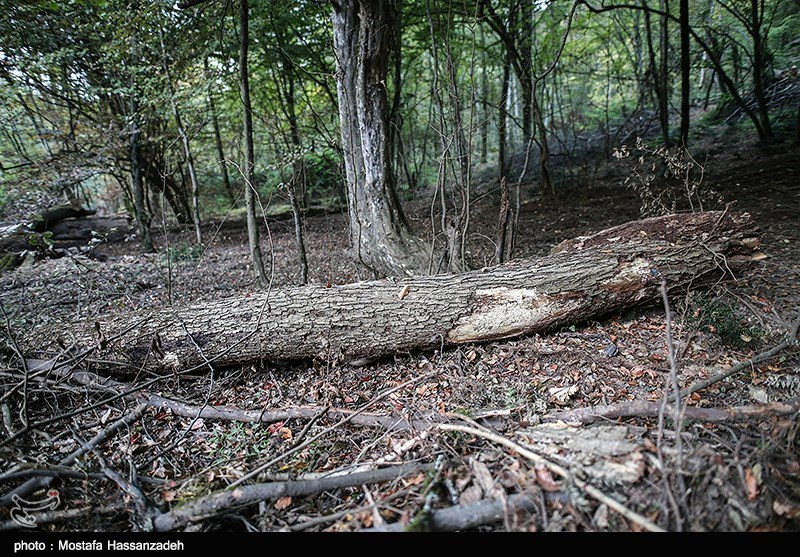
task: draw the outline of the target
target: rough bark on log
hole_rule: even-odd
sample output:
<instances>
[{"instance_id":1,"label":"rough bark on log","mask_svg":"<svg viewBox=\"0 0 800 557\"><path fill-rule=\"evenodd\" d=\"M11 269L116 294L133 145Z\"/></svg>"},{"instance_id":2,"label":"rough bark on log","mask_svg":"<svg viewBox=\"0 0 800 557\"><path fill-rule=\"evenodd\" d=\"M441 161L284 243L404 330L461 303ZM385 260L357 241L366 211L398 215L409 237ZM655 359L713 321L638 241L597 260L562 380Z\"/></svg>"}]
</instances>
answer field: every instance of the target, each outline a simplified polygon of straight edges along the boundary
<instances>
[{"instance_id":1,"label":"rough bark on log","mask_svg":"<svg viewBox=\"0 0 800 557\"><path fill-rule=\"evenodd\" d=\"M416 350L509 338L581 322L656 300L662 279L670 289L722 280L763 256L757 252L759 234L749 215L707 212L651 218L626 224L593 236L564 243L548 256L457 274L364 282L326 288L322 286L289 287L249 296L232 297L180 309L168 309L97 324L103 340L120 336L112 342L98 342L96 330L79 339L79 346L105 346L96 356L107 366L112 361L138 369L185 370L206 365L228 365L267 360L288 360L318 357L330 361L348 361Z\"/></svg>"}]
</instances>

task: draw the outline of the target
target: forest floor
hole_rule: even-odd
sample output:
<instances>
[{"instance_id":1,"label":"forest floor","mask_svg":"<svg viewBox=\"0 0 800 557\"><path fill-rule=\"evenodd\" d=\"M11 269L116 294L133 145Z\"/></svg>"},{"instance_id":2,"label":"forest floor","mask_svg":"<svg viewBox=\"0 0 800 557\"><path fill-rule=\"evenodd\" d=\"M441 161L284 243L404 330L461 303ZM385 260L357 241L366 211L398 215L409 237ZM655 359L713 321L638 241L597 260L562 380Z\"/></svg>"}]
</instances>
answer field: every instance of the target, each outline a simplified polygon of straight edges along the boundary
<instances>
[{"instance_id":1,"label":"forest floor","mask_svg":"<svg viewBox=\"0 0 800 557\"><path fill-rule=\"evenodd\" d=\"M445 529L523 531L627 531L649 529L716 531L800 531L800 353L795 345L689 395L685 421L660 420L658 411L670 370L664 306L636 308L600 321L519 339L397 357L360 367L322 362L269 363L194 375L166 375L138 392L106 401L112 389L66 377L20 383L20 363L13 353L57 352L73 331L90 326L94 317L196 303L255 291L242 225L216 223L205 228L207 248L202 254L192 247L192 230L154 234L161 253L142 255L136 240L97 247L94 258L76 256L27 264L0 277L0 295L10 348L2 366L3 427L0 436L0 498L33 477L41 482L23 493L25 501L52 503L45 513L30 512L35 526L46 531L123 531L148 528L148 518L169 516L168 528L213 531ZM800 311L800 148L784 146L767 149L731 136L697 148L706 152L704 184L719 193L732 211L749 211L761 228L764 260L738 280L670 297L680 387L706 380L781 343ZM564 189L557 200L547 200L524 188L516 257L544 255L557 242L639 218L639 197L623 183L631 160L603 164L594 180ZM348 259L347 215L333 214L306 220L310 282L341 284L369 278ZM498 196L485 194L474 204L469 253L476 267L491 264ZM296 283L299 268L290 223L272 222L265 246L272 246L273 288ZM187 507L185 515L167 512L217 492L238 494L231 500L207 498L205 508ZM0 529L19 528L13 511L23 503L6 504L0 510ZM31 434L10 438L24 414L36 426ZM222 405L231 409L226 418L199 417L200 410ZM427 210L422 204L411 211L412 220L424 228ZM183 404L137 406L157 395ZM603 418L588 418L583 408L607 405ZM152 377L117 379L136 389ZM229 491L239 481L257 491Z\"/></svg>"}]
</instances>

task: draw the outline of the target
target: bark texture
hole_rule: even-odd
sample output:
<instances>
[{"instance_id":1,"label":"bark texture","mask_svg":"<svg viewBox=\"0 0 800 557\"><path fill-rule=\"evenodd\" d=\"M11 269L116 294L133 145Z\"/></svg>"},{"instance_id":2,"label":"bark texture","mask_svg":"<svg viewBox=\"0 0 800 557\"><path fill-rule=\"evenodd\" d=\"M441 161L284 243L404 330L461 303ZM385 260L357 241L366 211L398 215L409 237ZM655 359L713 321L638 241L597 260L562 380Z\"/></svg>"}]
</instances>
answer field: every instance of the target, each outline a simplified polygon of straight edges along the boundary
<instances>
[{"instance_id":1,"label":"bark texture","mask_svg":"<svg viewBox=\"0 0 800 557\"><path fill-rule=\"evenodd\" d=\"M411 351L509 338L580 322L658 299L661 280L671 289L721 280L739 272L760 257L758 232L749 215L708 212L651 218L622 225L591 236L562 243L548 256L457 274L364 282L326 288L322 286L292 287L249 296L241 296L178 309L168 309L146 315L133 315L127 320L114 319L98 325L104 342L98 342L95 328L78 342L81 347L104 346L96 355L99 367L113 363L154 370L185 370L210 364L218 366L270 360L320 358L329 361L349 361Z\"/></svg>"},{"instance_id":2,"label":"bark texture","mask_svg":"<svg viewBox=\"0 0 800 557\"><path fill-rule=\"evenodd\" d=\"M351 239L357 261L382 276L403 276L428 273L431 266L430 248L413 234L407 223L397 196L391 162L388 102L386 84L393 25L391 0L345 0L335 3L332 15L334 45L337 67L337 87L343 155L348 192Z\"/></svg>"}]
</instances>

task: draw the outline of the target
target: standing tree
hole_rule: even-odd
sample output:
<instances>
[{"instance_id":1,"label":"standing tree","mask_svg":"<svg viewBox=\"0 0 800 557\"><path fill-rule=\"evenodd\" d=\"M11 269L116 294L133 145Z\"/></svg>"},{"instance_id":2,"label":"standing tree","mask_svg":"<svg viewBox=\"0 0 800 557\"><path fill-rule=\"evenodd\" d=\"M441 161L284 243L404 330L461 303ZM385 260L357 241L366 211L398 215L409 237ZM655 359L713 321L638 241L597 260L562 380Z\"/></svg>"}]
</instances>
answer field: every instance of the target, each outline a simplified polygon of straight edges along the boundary
<instances>
[{"instance_id":1,"label":"standing tree","mask_svg":"<svg viewBox=\"0 0 800 557\"><path fill-rule=\"evenodd\" d=\"M357 260L379 275L411 275L431 272L433 258L429 247L412 233L398 200L391 160L388 101L386 84L389 57L393 34L392 0L331 0L342 145L347 185L351 238Z\"/></svg>"},{"instance_id":2,"label":"standing tree","mask_svg":"<svg viewBox=\"0 0 800 557\"><path fill-rule=\"evenodd\" d=\"M688 0L680 0L679 12L680 26L681 64L681 111L679 144L682 149L688 148L688 139L690 124L690 72L691 68L690 47L690 43L689 4Z\"/></svg>"},{"instance_id":3,"label":"standing tree","mask_svg":"<svg viewBox=\"0 0 800 557\"><path fill-rule=\"evenodd\" d=\"M244 164L245 196L249 247L251 252L251 259L256 277L259 283L263 287L267 286L269 281L264 268L263 258L260 247L259 231L256 216L256 187L251 98L250 97L248 61L249 35L249 9L248 0L240 0L240 23L239 27L240 37L239 63L240 92L243 111L243 126L245 159Z\"/></svg>"}]
</instances>

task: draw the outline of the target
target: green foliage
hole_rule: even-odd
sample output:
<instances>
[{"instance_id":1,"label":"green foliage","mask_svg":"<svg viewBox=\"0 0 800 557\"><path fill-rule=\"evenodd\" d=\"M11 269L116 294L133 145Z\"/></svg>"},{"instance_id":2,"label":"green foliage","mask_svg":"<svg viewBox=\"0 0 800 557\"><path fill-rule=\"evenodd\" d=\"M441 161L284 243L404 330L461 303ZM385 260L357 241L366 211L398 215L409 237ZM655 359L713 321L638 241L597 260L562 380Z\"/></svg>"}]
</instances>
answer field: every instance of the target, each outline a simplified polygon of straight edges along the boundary
<instances>
[{"instance_id":1,"label":"green foliage","mask_svg":"<svg viewBox=\"0 0 800 557\"><path fill-rule=\"evenodd\" d=\"M330 149L325 149L306 153L304 159L306 178L305 182L307 194L312 198L321 198L333 196L345 199L343 173L338 155Z\"/></svg>"},{"instance_id":2,"label":"green foliage","mask_svg":"<svg viewBox=\"0 0 800 557\"><path fill-rule=\"evenodd\" d=\"M171 246L161 253L161 257L164 264L169 263L173 264L193 262L199 260L203 254L203 246L195 243L181 242L173 246Z\"/></svg>"},{"instance_id":3,"label":"green foliage","mask_svg":"<svg viewBox=\"0 0 800 557\"><path fill-rule=\"evenodd\" d=\"M270 452L271 446L271 434L264 428L258 429L239 422L233 422L229 427L219 426L214 428L208 441L215 451L215 456L212 466L221 465L234 460L243 459L251 457L262 457Z\"/></svg>"},{"instance_id":4,"label":"green foliage","mask_svg":"<svg viewBox=\"0 0 800 557\"><path fill-rule=\"evenodd\" d=\"M126 184L130 181L129 136L134 123L141 133L143 161L150 166L146 185L152 191L164 186L158 178L175 177L174 196L187 196L180 176L187 163L171 109L173 101L180 111L200 173L204 215L226 211L210 104L219 123L223 154L235 182L241 162L241 108L238 79L238 16L236 3L212 2L187 10L176 9L173 3L136 0L38 1L5 3L0 25L0 162L0 208L13 188L60 196L102 176ZM485 132L490 165L498 152L499 119L506 118L511 152L518 149L522 139L519 67L512 67L510 98L500 98L507 39L487 22L490 7L508 27L511 41L528 49L532 74L539 75L550 67L561 44L571 0L526 3L498 1L487 3L446 3L446 10L432 9L437 3L408 0L399 3L401 51L397 68L391 67L385 88L390 104L395 147L392 163L401 195L419 196L438 180L439 161L452 161L453 154L441 140L435 96L460 91L464 131L475 157ZM264 197L279 191L291 170L286 153L303 153L307 199L345 199L338 131L337 70L331 47L330 8L326 2L276 3L270 0L251 0L250 72L256 139L256 170ZM624 123L648 122L655 109L655 69L650 66L647 38L651 38L656 63L660 63L660 18L652 13L647 30L643 10L618 9L596 14L579 6L560 61L536 88L546 128L567 151L582 142L609 146L622 141ZM723 0L693 6L691 24L716 52L744 98L752 99L754 46L747 30L750 2ZM767 74L800 64L800 7L796 2L766 1L763 33ZM722 118L735 117L737 109L697 40L692 42L692 101L703 102L708 88L710 107ZM672 108L678 93L677 24L672 20L665 30L671 45L664 61L669 74L665 85ZM790 136L794 120L790 110L771 108L778 132ZM445 43L455 65L451 76L444 59ZM443 133L453 135L452 121L445 121ZM439 55L438 64L432 59L435 46Z\"/></svg>"},{"instance_id":5,"label":"green foliage","mask_svg":"<svg viewBox=\"0 0 800 557\"><path fill-rule=\"evenodd\" d=\"M695 300L694 307L687 319L687 325L717 335L722 343L728 346L742 349L762 340L765 335L765 331L759 327L749 325L737 313L736 309L732 304L720 299L709 296L701 296Z\"/></svg>"}]
</instances>

